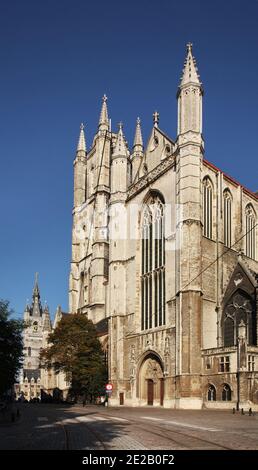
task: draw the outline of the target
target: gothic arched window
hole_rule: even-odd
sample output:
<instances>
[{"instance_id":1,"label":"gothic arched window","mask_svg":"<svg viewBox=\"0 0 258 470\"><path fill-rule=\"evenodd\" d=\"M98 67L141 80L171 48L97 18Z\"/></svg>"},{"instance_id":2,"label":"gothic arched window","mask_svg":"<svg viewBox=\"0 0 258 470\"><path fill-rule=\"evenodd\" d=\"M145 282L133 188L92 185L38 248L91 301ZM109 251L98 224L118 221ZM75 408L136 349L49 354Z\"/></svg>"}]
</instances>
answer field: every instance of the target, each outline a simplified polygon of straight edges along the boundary
<instances>
[{"instance_id":1,"label":"gothic arched window","mask_svg":"<svg viewBox=\"0 0 258 470\"><path fill-rule=\"evenodd\" d=\"M159 196L152 196L144 207L143 212L141 232L142 242L141 255L141 326L142 330L160 326L165 324L165 250L164 227L164 206Z\"/></svg>"},{"instance_id":2,"label":"gothic arched window","mask_svg":"<svg viewBox=\"0 0 258 470\"><path fill-rule=\"evenodd\" d=\"M229 190L225 190L223 194L224 204L224 243L227 247L231 247L231 240L232 220L232 198L231 194Z\"/></svg>"},{"instance_id":3,"label":"gothic arched window","mask_svg":"<svg viewBox=\"0 0 258 470\"><path fill-rule=\"evenodd\" d=\"M225 401L231 401L231 389L229 385L227 384L223 384L222 393L222 400Z\"/></svg>"},{"instance_id":4,"label":"gothic arched window","mask_svg":"<svg viewBox=\"0 0 258 470\"><path fill-rule=\"evenodd\" d=\"M208 387L208 401L216 401L216 390L214 386L215 385L209 384Z\"/></svg>"},{"instance_id":5,"label":"gothic arched window","mask_svg":"<svg viewBox=\"0 0 258 470\"><path fill-rule=\"evenodd\" d=\"M28 357L31 357L31 347L28 347Z\"/></svg>"},{"instance_id":6,"label":"gothic arched window","mask_svg":"<svg viewBox=\"0 0 258 470\"><path fill-rule=\"evenodd\" d=\"M207 177L205 177L203 181L203 226L204 236L211 239L212 237L212 211L213 193L211 180Z\"/></svg>"},{"instance_id":7,"label":"gothic arched window","mask_svg":"<svg viewBox=\"0 0 258 470\"><path fill-rule=\"evenodd\" d=\"M251 297L247 294L241 290L237 290L227 303L224 309L223 318L223 331L224 347L228 347L233 346L237 344L238 332L239 325L242 320L246 327L246 333L247 343L250 345L256 345L256 325L255 304Z\"/></svg>"},{"instance_id":8,"label":"gothic arched window","mask_svg":"<svg viewBox=\"0 0 258 470\"><path fill-rule=\"evenodd\" d=\"M255 212L251 204L247 204L245 212L246 222L246 255L251 258L255 259L256 238L256 217Z\"/></svg>"}]
</instances>

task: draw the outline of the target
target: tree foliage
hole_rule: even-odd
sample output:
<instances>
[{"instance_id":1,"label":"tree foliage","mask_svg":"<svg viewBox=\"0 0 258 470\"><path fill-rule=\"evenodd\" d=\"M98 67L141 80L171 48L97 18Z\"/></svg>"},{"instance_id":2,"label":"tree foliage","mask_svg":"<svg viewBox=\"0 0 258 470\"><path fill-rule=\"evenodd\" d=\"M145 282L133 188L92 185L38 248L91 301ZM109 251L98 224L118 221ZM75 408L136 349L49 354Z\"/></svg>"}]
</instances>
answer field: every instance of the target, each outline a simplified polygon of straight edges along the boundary
<instances>
[{"instance_id":1,"label":"tree foliage","mask_svg":"<svg viewBox=\"0 0 258 470\"><path fill-rule=\"evenodd\" d=\"M23 343L22 332L24 325L22 321L15 319L10 319L12 312L9 308L9 301L0 300L0 395L2 395L10 389L14 384L19 370L22 364Z\"/></svg>"},{"instance_id":2,"label":"tree foliage","mask_svg":"<svg viewBox=\"0 0 258 470\"><path fill-rule=\"evenodd\" d=\"M94 398L102 392L105 383L107 379L107 373L105 363L104 353L95 328L93 323L84 314L70 314L63 317L55 329L49 336L48 340L49 346L41 352L41 362L44 367L49 368L53 367L56 372L65 372L67 380L71 382L71 392L76 396L82 395L86 398Z\"/></svg>"}]
</instances>

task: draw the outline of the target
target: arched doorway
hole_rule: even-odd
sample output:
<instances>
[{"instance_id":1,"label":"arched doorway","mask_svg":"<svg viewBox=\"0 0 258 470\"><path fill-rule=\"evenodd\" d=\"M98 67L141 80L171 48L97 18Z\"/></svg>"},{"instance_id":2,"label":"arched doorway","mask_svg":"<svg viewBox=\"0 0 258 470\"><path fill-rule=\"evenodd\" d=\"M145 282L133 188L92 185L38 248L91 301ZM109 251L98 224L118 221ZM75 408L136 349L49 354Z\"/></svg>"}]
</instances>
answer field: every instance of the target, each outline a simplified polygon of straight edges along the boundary
<instances>
[{"instance_id":1,"label":"arched doorway","mask_svg":"<svg viewBox=\"0 0 258 470\"><path fill-rule=\"evenodd\" d=\"M142 405L157 406L163 406L164 396L164 382L163 365L158 355L151 352L145 356L141 364L139 369L138 380L138 392L140 400Z\"/></svg>"}]
</instances>

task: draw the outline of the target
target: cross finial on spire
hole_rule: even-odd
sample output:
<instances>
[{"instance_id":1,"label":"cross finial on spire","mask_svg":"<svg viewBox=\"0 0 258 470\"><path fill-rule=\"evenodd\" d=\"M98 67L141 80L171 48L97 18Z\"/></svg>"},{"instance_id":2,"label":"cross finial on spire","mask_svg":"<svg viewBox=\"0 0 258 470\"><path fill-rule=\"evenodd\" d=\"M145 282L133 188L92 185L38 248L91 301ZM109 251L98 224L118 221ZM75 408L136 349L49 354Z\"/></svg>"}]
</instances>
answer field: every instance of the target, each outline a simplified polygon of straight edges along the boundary
<instances>
[{"instance_id":1,"label":"cross finial on spire","mask_svg":"<svg viewBox=\"0 0 258 470\"><path fill-rule=\"evenodd\" d=\"M159 121L159 114L156 110L153 114L153 119L154 127L158 127Z\"/></svg>"},{"instance_id":2,"label":"cross finial on spire","mask_svg":"<svg viewBox=\"0 0 258 470\"><path fill-rule=\"evenodd\" d=\"M188 52L192 52L192 48L193 44L190 42L188 43L187 44L187 50Z\"/></svg>"},{"instance_id":3,"label":"cross finial on spire","mask_svg":"<svg viewBox=\"0 0 258 470\"><path fill-rule=\"evenodd\" d=\"M80 126L80 130L84 130L85 127L83 123L81 123Z\"/></svg>"},{"instance_id":4,"label":"cross finial on spire","mask_svg":"<svg viewBox=\"0 0 258 470\"><path fill-rule=\"evenodd\" d=\"M108 98L107 97L105 93L102 98L103 102L106 102Z\"/></svg>"},{"instance_id":5,"label":"cross finial on spire","mask_svg":"<svg viewBox=\"0 0 258 470\"><path fill-rule=\"evenodd\" d=\"M119 131L120 130L124 129L123 128L123 123L120 121L118 124Z\"/></svg>"}]
</instances>

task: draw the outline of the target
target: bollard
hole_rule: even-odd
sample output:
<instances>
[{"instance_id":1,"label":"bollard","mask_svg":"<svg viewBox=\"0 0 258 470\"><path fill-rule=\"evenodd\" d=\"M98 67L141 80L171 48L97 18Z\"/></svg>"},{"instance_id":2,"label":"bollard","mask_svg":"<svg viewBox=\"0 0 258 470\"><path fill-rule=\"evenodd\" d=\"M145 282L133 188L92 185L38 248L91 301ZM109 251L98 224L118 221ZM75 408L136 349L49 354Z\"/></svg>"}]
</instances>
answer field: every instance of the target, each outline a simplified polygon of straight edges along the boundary
<instances>
[{"instance_id":1,"label":"bollard","mask_svg":"<svg viewBox=\"0 0 258 470\"><path fill-rule=\"evenodd\" d=\"M252 408L249 408L249 416L252 416L253 412L252 414Z\"/></svg>"},{"instance_id":2,"label":"bollard","mask_svg":"<svg viewBox=\"0 0 258 470\"><path fill-rule=\"evenodd\" d=\"M235 414L236 410L237 409L233 408L233 414Z\"/></svg>"},{"instance_id":3,"label":"bollard","mask_svg":"<svg viewBox=\"0 0 258 470\"><path fill-rule=\"evenodd\" d=\"M244 409L242 407L241 412L241 414L244 415Z\"/></svg>"}]
</instances>

